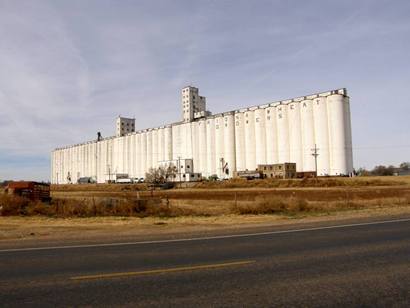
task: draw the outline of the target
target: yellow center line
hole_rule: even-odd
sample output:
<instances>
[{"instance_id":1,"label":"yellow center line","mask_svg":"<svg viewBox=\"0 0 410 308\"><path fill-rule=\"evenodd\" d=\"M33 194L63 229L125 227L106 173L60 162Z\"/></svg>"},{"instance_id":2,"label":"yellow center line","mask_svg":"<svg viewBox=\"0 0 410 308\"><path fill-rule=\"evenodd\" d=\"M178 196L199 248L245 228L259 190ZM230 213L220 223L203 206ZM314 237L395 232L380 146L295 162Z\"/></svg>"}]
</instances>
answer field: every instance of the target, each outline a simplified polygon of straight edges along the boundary
<instances>
[{"instance_id":1,"label":"yellow center line","mask_svg":"<svg viewBox=\"0 0 410 308\"><path fill-rule=\"evenodd\" d=\"M227 267L245 265L255 263L252 259L247 261L241 261L224 263L214 264L210 264L191 266L161 269L143 271L129 272L102 274L82 276L71 277L70 280L77 280L75 281L84 280L102 279L122 277L137 276L150 275L167 273L187 271L191 271L207 269L215 269Z\"/></svg>"}]
</instances>

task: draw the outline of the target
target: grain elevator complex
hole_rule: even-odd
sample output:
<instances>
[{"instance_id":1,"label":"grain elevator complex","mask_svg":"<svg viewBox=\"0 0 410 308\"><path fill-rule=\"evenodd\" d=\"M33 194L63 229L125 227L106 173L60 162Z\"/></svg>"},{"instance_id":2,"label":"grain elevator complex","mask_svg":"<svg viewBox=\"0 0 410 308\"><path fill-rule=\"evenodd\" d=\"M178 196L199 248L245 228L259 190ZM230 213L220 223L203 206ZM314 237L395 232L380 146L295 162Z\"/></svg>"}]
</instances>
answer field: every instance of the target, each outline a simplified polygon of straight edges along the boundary
<instances>
[{"instance_id":1,"label":"grain elevator complex","mask_svg":"<svg viewBox=\"0 0 410 308\"><path fill-rule=\"evenodd\" d=\"M54 184L76 183L80 177L92 177L99 183L107 182L117 174L126 174L131 178L144 178L149 169L172 164L191 174L201 174L204 178L215 174L220 178L229 178L241 171L254 171L260 165L295 162L297 171L309 172L317 170L317 176L327 176L350 175L353 171L352 146L349 98L345 88L236 110L213 115L206 108L206 98L199 95L198 88L189 86L182 89L181 95L182 113L182 121L155 128L136 131L135 119L118 117L116 124L116 135L80 144L55 149L52 153L51 180ZM312 155L316 146L318 155Z\"/></svg>"}]
</instances>

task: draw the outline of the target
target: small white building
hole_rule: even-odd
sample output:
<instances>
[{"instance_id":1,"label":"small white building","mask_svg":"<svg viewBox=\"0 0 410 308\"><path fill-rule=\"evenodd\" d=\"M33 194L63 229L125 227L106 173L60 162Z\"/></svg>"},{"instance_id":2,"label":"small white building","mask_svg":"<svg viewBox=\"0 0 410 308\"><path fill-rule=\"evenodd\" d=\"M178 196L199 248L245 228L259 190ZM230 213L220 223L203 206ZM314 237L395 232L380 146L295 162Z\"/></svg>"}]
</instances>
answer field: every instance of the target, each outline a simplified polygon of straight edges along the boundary
<instances>
[{"instance_id":1,"label":"small white building","mask_svg":"<svg viewBox=\"0 0 410 308\"><path fill-rule=\"evenodd\" d=\"M194 173L194 164L193 159L179 159L164 161L159 162L159 167L160 167L167 171L167 180L173 182L178 182L199 181L202 177L201 173Z\"/></svg>"},{"instance_id":2,"label":"small white building","mask_svg":"<svg viewBox=\"0 0 410 308\"><path fill-rule=\"evenodd\" d=\"M119 116L116 120L116 136L119 137L124 136L131 133L135 132L135 119L131 118L127 118Z\"/></svg>"},{"instance_id":3,"label":"small white building","mask_svg":"<svg viewBox=\"0 0 410 308\"><path fill-rule=\"evenodd\" d=\"M199 95L199 89L191 86L186 86L188 87L183 88L181 92L182 114L183 121L187 123L191 122L195 119L212 115L210 114L212 113L206 110L206 98Z\"/></svg>"}]
</instances>

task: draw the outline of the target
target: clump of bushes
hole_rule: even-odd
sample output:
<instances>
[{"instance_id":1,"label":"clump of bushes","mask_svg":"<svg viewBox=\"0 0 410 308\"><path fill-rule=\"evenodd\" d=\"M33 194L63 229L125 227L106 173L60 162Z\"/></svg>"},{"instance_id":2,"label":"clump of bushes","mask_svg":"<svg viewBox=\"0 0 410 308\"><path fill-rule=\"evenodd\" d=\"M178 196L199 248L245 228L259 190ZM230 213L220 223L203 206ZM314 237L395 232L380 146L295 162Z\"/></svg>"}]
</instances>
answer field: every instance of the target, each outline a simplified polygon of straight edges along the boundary
<instances>
[{"instance_id":1,"label":"clump of bushes","mask_svg":"<svg viewBox=\"0 0 410 308\"><path fill-rule=\"evenodd\" d=\"M40 215L52 217L84 217L107 216L127 216L146 217L150 216L165 217L172 217L190 214L188 209L181 209L170 207L167 202L160 199L113 199L107 198L99 200L91 199L76 200L74 199L54 199L49 203L35 202L28 199L16 196L11 196L5 195L0 197L0 216L29 216Z\"/></svg>"}]
</instances>

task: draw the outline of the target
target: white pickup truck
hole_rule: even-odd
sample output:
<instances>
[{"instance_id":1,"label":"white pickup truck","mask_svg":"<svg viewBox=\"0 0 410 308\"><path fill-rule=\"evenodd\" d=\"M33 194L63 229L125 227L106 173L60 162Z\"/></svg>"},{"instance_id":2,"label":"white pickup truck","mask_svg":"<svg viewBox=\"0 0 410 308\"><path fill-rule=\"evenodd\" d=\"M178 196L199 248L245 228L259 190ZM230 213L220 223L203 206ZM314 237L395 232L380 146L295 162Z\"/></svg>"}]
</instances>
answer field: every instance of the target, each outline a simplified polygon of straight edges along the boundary
<instances>
[{"instance_id":1,"label":"white pickup truck","mask_svg":"<svg viewBox=\"0 0 410 308\"><path fill-rule=\"evenodd\" d=\"M133 182L133 180L129 178L120 178L122 179L117 179L116 182L118 184L132 184Z\"/></svg>"}]
</instances>

